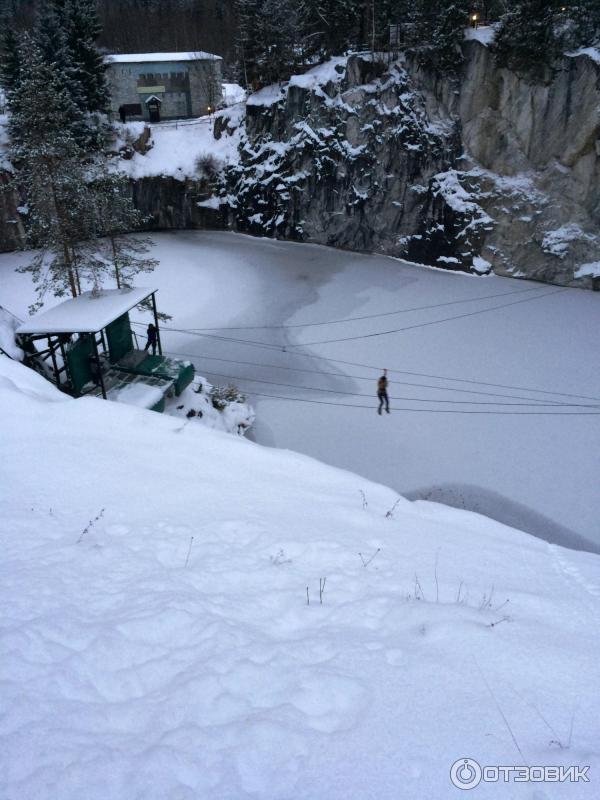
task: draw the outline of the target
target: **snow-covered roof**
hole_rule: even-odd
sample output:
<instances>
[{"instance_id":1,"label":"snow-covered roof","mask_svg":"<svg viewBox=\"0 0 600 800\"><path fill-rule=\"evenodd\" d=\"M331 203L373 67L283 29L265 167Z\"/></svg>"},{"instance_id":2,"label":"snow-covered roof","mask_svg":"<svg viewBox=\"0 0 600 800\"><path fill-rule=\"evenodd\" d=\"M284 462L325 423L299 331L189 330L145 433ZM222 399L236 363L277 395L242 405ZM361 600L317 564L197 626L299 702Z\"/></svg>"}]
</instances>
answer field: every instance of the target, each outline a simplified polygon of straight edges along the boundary
<instances>
[{"instance_id":1,"label":"snow-covered roof","mask_svg":"<svg viewBox=\"0 0 600 800\"><path fill-rule=\"evenodd\" d=\"M189 52L161 52L137 54L110 54L105 56L104 60L106 64L117 63L135 63L158 62L194 61L213 60L222 60L222 57L214 54L202 51L193 51Z\"/></svg>"},{"instance_id":2,"label":"snow-covered roof","mask_svg":"<svg viewBox=\"0 0 600 800\"><path fill-rule=\"evenodd\" d=\"M70 299L49 310L37 315L19 326L16 332L29 334L50 333L93 333L101 330L156 291L156 289L135 287L131 289L122 289L102 290L96 297L90 292L86 292L75 298Z\"/></svg>"}]
</instances>

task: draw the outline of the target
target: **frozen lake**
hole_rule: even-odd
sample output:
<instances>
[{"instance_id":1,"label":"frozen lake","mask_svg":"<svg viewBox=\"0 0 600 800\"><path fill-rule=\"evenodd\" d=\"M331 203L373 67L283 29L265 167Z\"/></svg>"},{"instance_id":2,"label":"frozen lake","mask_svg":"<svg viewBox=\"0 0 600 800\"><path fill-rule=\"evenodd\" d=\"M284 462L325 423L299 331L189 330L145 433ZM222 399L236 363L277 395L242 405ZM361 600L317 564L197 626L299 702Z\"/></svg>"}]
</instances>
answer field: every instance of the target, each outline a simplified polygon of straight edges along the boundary
<instances>
[{"instance_id":1,"label":"frozen lake","mask_svg":"<svg viewBox=\"0 0 600 800\"><path fill-rule=\"evenodd\" d=\"M597 338L600 320L599 295L524 281L446 273L380 257L217 232L180 232L156 235L155 255L162 263L153 276L143 276L138 283L158 286L159 307L174 317L163 330L163 347L171 353L192 358L198 371L215 383L233 382L249 394L258 414L253 439L268 446L297 450L388 485L411 498L422 497L477 511L556 543L600 552L600 494L598 487L600 440L600 358ZM0 255L0 304L23 316L32 297L28 278L12 272L24 255ZM391 415L377 416L376 380L384 367L390 371Z\"/></svg>"}]
</instances>

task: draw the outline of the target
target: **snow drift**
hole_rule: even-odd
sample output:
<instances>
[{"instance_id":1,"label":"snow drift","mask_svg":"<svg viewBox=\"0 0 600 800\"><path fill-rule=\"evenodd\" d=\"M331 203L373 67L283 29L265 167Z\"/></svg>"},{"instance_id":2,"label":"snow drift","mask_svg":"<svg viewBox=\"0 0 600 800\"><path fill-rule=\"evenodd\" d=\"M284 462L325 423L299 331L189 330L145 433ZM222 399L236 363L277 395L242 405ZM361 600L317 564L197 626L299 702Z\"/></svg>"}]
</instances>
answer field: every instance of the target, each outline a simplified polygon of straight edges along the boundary
<instances>
[{"instance_id":1,"label":"snow drift","mask_svg":"<svg viewBox=\"0 0 600 800\"><path fill-rule=\"evenodd\" d=\"M247 441L142 410L92 399L69 401L33 373L1 355L2 487L8 488L0 511L2 543L0 666L4 712L0 720L0 770L3 798L117 799L136 798L402 798L454 796L448 770L458 758L470 756L485 764L584 764L598 770L600 558L561 549L474 514L422 502L412 504L382 486L293 453L262 448ZM593 784L544 785L544 797L595 797ZM531 797L532 786L488 784L485 797Z\"/></svg>"}]
</instances>

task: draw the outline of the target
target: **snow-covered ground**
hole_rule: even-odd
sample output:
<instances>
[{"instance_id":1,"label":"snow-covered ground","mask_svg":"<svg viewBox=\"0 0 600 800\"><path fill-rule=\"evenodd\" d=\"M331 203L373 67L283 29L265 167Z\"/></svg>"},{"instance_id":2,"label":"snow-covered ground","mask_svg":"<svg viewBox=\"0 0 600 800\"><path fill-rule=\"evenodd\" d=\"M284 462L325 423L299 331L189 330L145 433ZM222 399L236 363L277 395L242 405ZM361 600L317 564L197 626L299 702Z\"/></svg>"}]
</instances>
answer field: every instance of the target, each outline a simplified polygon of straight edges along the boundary
<instances>
[{"instance_id":1,"label":"snow-covered ground","mask_svg":"<svg viewBox=\"0 0 600 800\"><path fill-rule=\"evenodd\" d=\"M192 359L198 371L218 386L232 381L249 394L257 413L253 436L263 444L297 450L387 485L406 495L428 497L488 514L554 542L600 551L598 472L600 447L600 361L595 334L600 321L600 304L598 294L494 277L482 278L427 269L384 258L216 232L183 232L157 235L155 253L162 263L151 279L159 288L159 307L175 316L162 340L169 352ZM0 255L0 303L23 316L31 296L27 277L12 272L24 255ZM376 414L375 383L382 368L390 368L392 413L381 418ZM243 326L307 325L311 327L262 329Z\"/></svg>"},{"instance_id":2,"label":"snow-covered ground","mask_svg":"<svg viewBox=\"0 0 600 800\"><path fill-rule=\"evenodd\" d=\"M590 47L583 47L571 52L566 53L567 56L572 57L587 56L600 65L600 46L592 46Z\"/></svg>"},{"instance_id":3,"label":"snow-covered ground","mask_svg":"<svg viewBox=\"0 0 600 800\"><path fill-rule=\"evenodd\" d=\"M494 41L497 29L497 26L493 25L478 25L476 28L470 27L465 30L465 39L477 41L485 46L490 46Z\"/></svg>"},{"instance_id":4,"label":"snow-covered ground","mask_svg":"<svg viewBox=\"0 0 600 800\"><path fill-rule=\"evenodd\" d=\"M451 764L468 757L487 767L539 767L579 767L589 783L481 783L476 796L488 798L583 800L596 797L600 758L599 735L600 557L556 547L474 514L424 502L409 503L387 488L296 454L283 452L135 408L93 399L69 400L30 370L0 355L0 417L2 421L0 483L5 490L0 508L0 684L0 795L7 800L133 800L285 800L371 800L461 797L450 781ZM277 246L244 243L251 259ZM348 431L358 443L364 425ZM374 268L373 284L381 284L382 271ZM213 239L212 255L227 243ZM392 431L393 418L376 421ZM288 411L289 426L303 421ZM311 248L302 248L309 269ZM297 270L288 280L304 282ZM205 306L205 322L215 313Z\"/></svg>"},{"instance_id":5,"label":"snow-covered ground","mask_svg":"<svg viewBox=\"0 0 600 800\"><path fill-rule=\"evenodd\" d=\"M134 179L160 175L169 176L182 180L201 176L201 168L198 164L199 159L211 155L219 166L237 162L239 158L238 149L242 130L239 126L244 114L244 105L239 103L213 115L195 119L167 122L151 125L151 147L146 154L135 153L131 159L118 161L119 170ZM115 122L114 127L117 139L116 147L140 136L144 128L144 123L140 122L119 123ZM217 141L214 137L214 124L217 117L225 117L231 121L231 128L236 127L236 132L232 135L224 133Z\"/></svg>"}]
</instances>

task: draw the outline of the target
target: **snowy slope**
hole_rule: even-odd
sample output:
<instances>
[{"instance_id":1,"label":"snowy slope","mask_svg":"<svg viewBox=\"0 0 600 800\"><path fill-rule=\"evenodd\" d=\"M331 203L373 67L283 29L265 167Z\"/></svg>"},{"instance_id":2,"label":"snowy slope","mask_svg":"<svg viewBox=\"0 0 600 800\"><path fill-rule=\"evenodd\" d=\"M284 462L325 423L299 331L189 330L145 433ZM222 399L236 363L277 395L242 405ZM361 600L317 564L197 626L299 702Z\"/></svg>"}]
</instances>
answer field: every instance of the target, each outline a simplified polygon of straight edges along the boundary
<instances>
[{"instance_id":1,"label":"snowy slope","mask_svg":"<svg viewBox=\"0 0 600 800\"><path fill-rule=\"evenodd\" d=\"M1 356L2 485L11 487L0 510L3 624L0 635L3 714L0 723L0 795L6 799L58 797L62 800L245 798L442 798L458 796L449 779L450 764L467 755L483 764L590 765L592 778L600 767L598 740L599 557L562 550L476 515L426 503L410 504L385 488L299 455L274 450L144 411L94 400L52 402L40 377ZM594 784L544 785L543 798L593 798ZM532 784L490 784L480 789L483 797L532 798ZM326 578L322 606L319 602L319 578Z\"/></svg>"},{"instance_id":2,"label":"snowy slope","mask_svg":"<svg viewBox=\"0 0 600 800\"><path fill-rule=\"evenodd\" d=\"M600 395L600 362L593 332L600 323L599 295L495 277L479 278L419 267L386 258L218 232L181 232L157 235L154 255L162 262L151 278L158 287L159 308L173 315L172 332L162 331L165 349L193 361L199 372L216 386L232 381L247 393L258 415L253 434L260 443L297 450L393 487L402 494L434 498L482 512L559 544L600 550L598 474L600 445L600 416L578 416L595 408L553 408L555 403L598 406ZM29 279L13 271L27 257L22 254L0 255L0 302L23 318L33 297ZM390 369L392 414L382 419L375 413L375 382L383 367ZM488 412L573 411L577 416L548 416L447 413L459 410ZM319 345L306 343L347 337L349 341ZM276 326L271 329L233 327L262 325Z\"/></svg>"}]
</instances>

